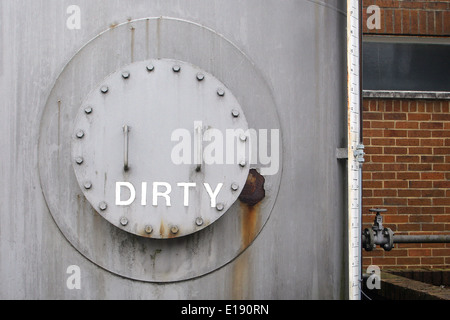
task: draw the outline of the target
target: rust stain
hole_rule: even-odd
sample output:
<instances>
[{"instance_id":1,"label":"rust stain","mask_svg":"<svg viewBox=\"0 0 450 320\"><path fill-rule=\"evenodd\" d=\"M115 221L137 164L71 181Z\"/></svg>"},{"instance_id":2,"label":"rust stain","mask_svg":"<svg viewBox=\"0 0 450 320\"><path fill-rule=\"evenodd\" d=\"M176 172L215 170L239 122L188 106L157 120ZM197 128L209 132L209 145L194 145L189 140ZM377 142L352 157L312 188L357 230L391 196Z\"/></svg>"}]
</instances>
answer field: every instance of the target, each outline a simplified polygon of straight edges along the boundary
<instances>
[{"instance_id":1,"label":"rust stain","mask_svg":"<svg viewBox=\"0 0 450 320\"><path fill-rule=\"evenodd\" d=\"M264 182L265 184L265 178L254 169L251 169L248 176L246 183L239 198L240 201L250 206L254 206L264 199L265 195Z\"/></svg>"},{"instance_id":2,"label":"rust stain","mask_svg":"<svg viewBox=\"0 0 450 320\"><path fill-rule=\"evenodd\" d=\"M259 221L261 205L260 205L265 196L264 184L266 179L254 169L251 169L248 176L246 183L239 197L241 212L241 230L242 248L246 248L253 240L256 236L259 229Z\"/></svg>"},{"instance_id":3,"label":"rust stain","mask_svg":"<svg viewBox=\"0 0 450 320\"><path fill-rule=\"evenodd\" d=\"M133 64L134 60L134 55L135 39L135 27L133 26L131 26L131 61Z\"/></svg>"},{"instance_id":4,"label":"rust stain","mask_svg":"<svg viewBox=\"0 0 450 320\"><path fill-rule=\"evenodd\" d=\"M110 24L109 28L112 29L116 28L118 25L118 23L117 23L113 22L115 23Z\"/></svg>"},{"instance_id":5,"label":"rust stain","mask_svg":"<svg viewBox=\"0 0 450 320\"><path fill-rule=\"evenodd\" d=\"M163 221L161 221L159 232L161 237L164 237L165 231L165 229Z\"/></svg>"},{"instance_id":6,"label":"rust stain","mask_svg":"<svg viewBox=\"0 0 450 320\"><path fill-rule=\"evenodd\" d=\"M239 198L240 202L241 226L241 250L245 250L254 240L260 228L260 218L261 202L265 196L265 191L264 186L265 180L263 176L258 173L255 169L251 169L245 185ZM252 280L252 273L250 270L249 255L248 251L244 251L238 258L233 266L232 287L232 297L237 300L246 299L249 294L248 290L251 286Z\"/></svg>"},{"instance_id":7,"label":"rust stain","mask_svg":"<svg viewBox=\"0 0 450 320\"><path fill-rule=\"evenodd\" d=\"M241 202L240 208L241 206L241 230L242 248L247 248L256 236L259 228L259 222L260 204L252 206Z\"/></svg>"},{"instance_id":8,"label":"rust stain","mask_svg":"<svg viewBox=\"0 0 450 320\"><path fill-rule=\"evenodd\" d=\"M248 258L244 252L235 262L233 267L232 290L232 300L241 300L245 299L248 294L247 290L250 284L250 276L248 268Z\"/></svg>"}]
</instances>

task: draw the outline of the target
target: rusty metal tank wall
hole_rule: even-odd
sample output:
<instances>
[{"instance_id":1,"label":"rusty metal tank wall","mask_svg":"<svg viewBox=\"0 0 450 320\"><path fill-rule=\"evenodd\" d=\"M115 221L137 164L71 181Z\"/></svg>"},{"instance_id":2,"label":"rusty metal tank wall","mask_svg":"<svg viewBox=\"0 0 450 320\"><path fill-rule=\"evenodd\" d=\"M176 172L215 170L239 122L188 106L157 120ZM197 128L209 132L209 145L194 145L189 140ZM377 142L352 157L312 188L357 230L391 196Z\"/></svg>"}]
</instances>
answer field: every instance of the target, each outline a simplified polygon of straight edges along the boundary
<instances>
[{"instance_id":1,"label":"rusty metal tank wall","mask_svg":"<svg viewBox=\"0 0 450 320\"><path fill-rule=\"evenodd\" d=\"M347 293L346 220L346 164L336 159L336 148L345 147L347 134L346 95L346 1L286 0L167 0L97 1L36 0L36 1L0 1L0 68L1 94L0 141L1 145L0 272L0 299L344 299ZM280 130L280 164L276 173L265 178L263 201L247 198L245 192L217 222L194 234L176 239L147 239L121 230L98 215L84 196L73 172L70 149L75 117L88 93L114 72L127 65L139 66L139 62L171 63L164 59L185 61L222 81L240 103L249 127ZM68 266L77 265L81 272L81 288L72 290L67 286ZM67 10L73 4L80 8L80 28L69 29L67 21L73 13Z\"/></svg>"}]
</instances>

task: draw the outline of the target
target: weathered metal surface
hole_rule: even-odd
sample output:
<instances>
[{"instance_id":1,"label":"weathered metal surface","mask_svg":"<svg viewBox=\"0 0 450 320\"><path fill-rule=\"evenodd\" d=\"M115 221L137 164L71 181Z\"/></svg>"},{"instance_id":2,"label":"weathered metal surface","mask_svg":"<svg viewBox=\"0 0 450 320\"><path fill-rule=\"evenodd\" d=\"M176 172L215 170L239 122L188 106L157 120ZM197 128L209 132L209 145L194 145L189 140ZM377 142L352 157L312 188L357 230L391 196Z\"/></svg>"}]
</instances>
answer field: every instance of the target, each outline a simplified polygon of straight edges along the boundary
<instances>
[{"instance_id":1,"label":"weathered metal surface","mask_svg":"<svg viewBox=\"0 0 450 320\"><path fill-rule=\"evenodd\" d=\"M197 0L183 2L174 0L156 1L77 1L81 14L81 29L67 29L69 0L0 1L0 41L4 50L0 51L0 81L2 92L0 127L1 161L1 187L0 262L1 298L116 299L207 299L251 298L256 299L345 298L346 274L345 167L335 159L335 150L346 144L346 86L345 4L341 1L282 1L231 0L223 1ZM197 233L177 239L157 240L134 236L110 224L95 211L84 195L73 172L70 148L74 118L88 92L114 71L130 63L160 58L177 59L198 66L227 85L242 107L250 129L282 129L279 170L275 176L265 176L265 198L249 211L249 206L238 202L213 224ZM81 289L70 290L66 284L70 265L79 265L81 272ZM51 149L51 153L41 153L46 142ZM165 282L153 283L158 278Z\"/></svg>"},{"instance_id":2,"label":"weathered metal surface","mask_svg":"<svg viewBox=\"0 0 450 320\"><path fill-rule=\"evenodd\" d=\"M198 172L195 164L188 168L171 165L171 148L167 148L174 129L189 129L194 126L191 140L198 141L196 121L205 119L205 126L217 127L225 135L227 130L252 128L256 132L266 129L281 130L271 90L247 57L230 42L215 32L192 22L171 18L147 18L127 22L103 33L91 41L71 59L57 80L49 96L42 118L39 145L39 170L43 192L52 215L61 231L70 243L91 261L112 272L131 279L153 282L168 282L190 279L213 271L231 261L250 245L268 220L276 199L282 172L280 163L275 174L265 177L271 184L258 218L260 222L254 232L246 234L246 246L242 245L238 202L234 202L240 193L230 190L233 183L243 186L250 166L259 167L262 172L267 165L247 159L237 158L217 170L206 162ZM210 183L213 191L219 183L224 183L225 197L219 196L215 210L208 203L206 193L199 193L195 203L197 209L187 212L182 202L178 204L187 220L176 225L177 211L164 210L163 206L149 219L145 206L122 210L115 205L114 197L116 182L129 182L139 186L142 180L151 183L169 181L172 185L181 182ZM96 54L132 39L137 40L139 36L158 34L165 44L145 50L133 50L132 55L100 56ZM138 154L128 170L124 172L122 152L123 138L122 120L128 120L135 124L128 135L138 138ZM190 237L178 238L200 229L196 220L204 215L203 221L208 225L213 222L212 214L219 216L226 211L220 220ZM127 105L127 110L133 109L134 101L145 104L155 103L155 108L146 108L136 114L121 111L123 104ZM163 241L153 241L131 237L125 231L147 237L168 239ZM151 142L157 145L147 159L145 144ZM199 46L179 45L191 38L195 38ZM221 63L211 64L210 56L220 56L224 59ZM204 79L200 82L193 76L204 69ZM150 263L149 252L159 252L156 260ZM242 115L239 119L231 114L234 108ZM246 139L239 137L237 144L247 144ZM124 80L121 74L127 70L130 78ZM91 190L83 188L86 181L92 184ZM248 141L259 139L248 132ZM145 121L156 118L152 128ZM246 85L250 83L252 95L247 94ZM96 211L107 219L99 221ZM239 77L236 77L235 65L239 65ZM141 91L138 79L148 91ZM148 226L153 230L149 235L145 230ZM182 191L177 201L184 201ZM155 84L158 77L164 85ZM200 106L184 106L183 102ZM156 59L146 59L147 53ZM203 93L204 85L211 89ZM135 97L127 96L128 89ZM229 120L215 119L216 115ZM139 77L137 69L144 73ZM170 73L162 72L168 68ZM131 194L122 196L127 199Z\"/></svg>"},{"instance_id":3,"label":"weathered metal surface","mask_svg":"<svg viewBox=\"0 0 450 320\"><path fill-rule=\"evenodd\" d=\"M80 188L94 209L108 221L121 229L140 236L165 239L184 236L202 230L224 215L237 199L248 176L249 166L239 166L240 161L249 162L249 140L244 140L248 127L244 112L230 90L213 76L198 68L182 61L161 59L133 63L118 70L95 87L83 102L75 120L72 142L72 163ZM101 210L98 205L103 202L108 204L106 209ZM85 160L81 165L75 161L80 156ZM103 87L110 89L106 94L101 91ZM153 232L146 232L146 227L151 227ZM84 187L87 180L90 188ZM85 108L90 108L88 115ZM151 65L152 71L146 69ZM237 111L238 117L232 115Z\"/></svg>"}]
</instances>

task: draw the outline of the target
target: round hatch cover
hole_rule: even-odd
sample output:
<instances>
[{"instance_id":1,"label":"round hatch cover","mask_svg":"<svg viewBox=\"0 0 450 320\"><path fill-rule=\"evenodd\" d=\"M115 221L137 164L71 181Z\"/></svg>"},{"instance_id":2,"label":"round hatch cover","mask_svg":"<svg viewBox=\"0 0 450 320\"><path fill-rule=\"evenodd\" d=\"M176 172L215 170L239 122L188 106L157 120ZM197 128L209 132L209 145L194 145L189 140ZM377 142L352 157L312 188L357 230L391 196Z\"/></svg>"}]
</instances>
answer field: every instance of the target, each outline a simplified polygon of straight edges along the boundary
<instances>
[{"instance_id":1,"label":"round hatch cover","mask_svg":"<svg viewBox=\"0 0 450 320\"><path fill-rule=\"evenodd\" d=\"M221 217L238 198L249 174L249 154L250 136L247 123L243 110L230 90L212 75L186 62L169 59L156 59L137 62L121 68L109 76L91 91L83 102L75 120L71 147L74 171L79 184L86 198L97 212L114 225L126 231L140 236L163 239L184 236L203 229Z\"/></svg>"}]
</instances>

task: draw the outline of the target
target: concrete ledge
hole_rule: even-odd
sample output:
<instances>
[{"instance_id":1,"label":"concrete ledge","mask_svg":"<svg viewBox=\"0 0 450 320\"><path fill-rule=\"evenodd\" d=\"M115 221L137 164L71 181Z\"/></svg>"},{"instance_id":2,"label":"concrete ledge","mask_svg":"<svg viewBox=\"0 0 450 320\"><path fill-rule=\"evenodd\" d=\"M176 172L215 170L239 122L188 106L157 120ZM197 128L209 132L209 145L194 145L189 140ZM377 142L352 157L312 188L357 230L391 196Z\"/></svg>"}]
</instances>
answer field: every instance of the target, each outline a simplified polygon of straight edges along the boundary
<instances>
[{"instance_id":1,"label":"concrete ledge","mask_svg":"<svg viewBox=\"0 0 450 320\"><path fill-rule=\"evenodd\" d=\"M450 92L444 92L412 91L393 91L371 90L363 90L363 98L391 99L411 99L415 100L417 99L428 100L450 100Z\"/></svg>"},{"instance_id":2,"label":"concrete ledge","mask_svg":"<svg viewBox=\"0 0 450 320\"><path fill-rule=\"evenodd\" d=\"M434 285L410 279L389 273L385 272L381 272L381 289L375 293L384 299L391 300L450 300L450 291L447 287L435 286Z\"/></svg>"}]
</instances>

